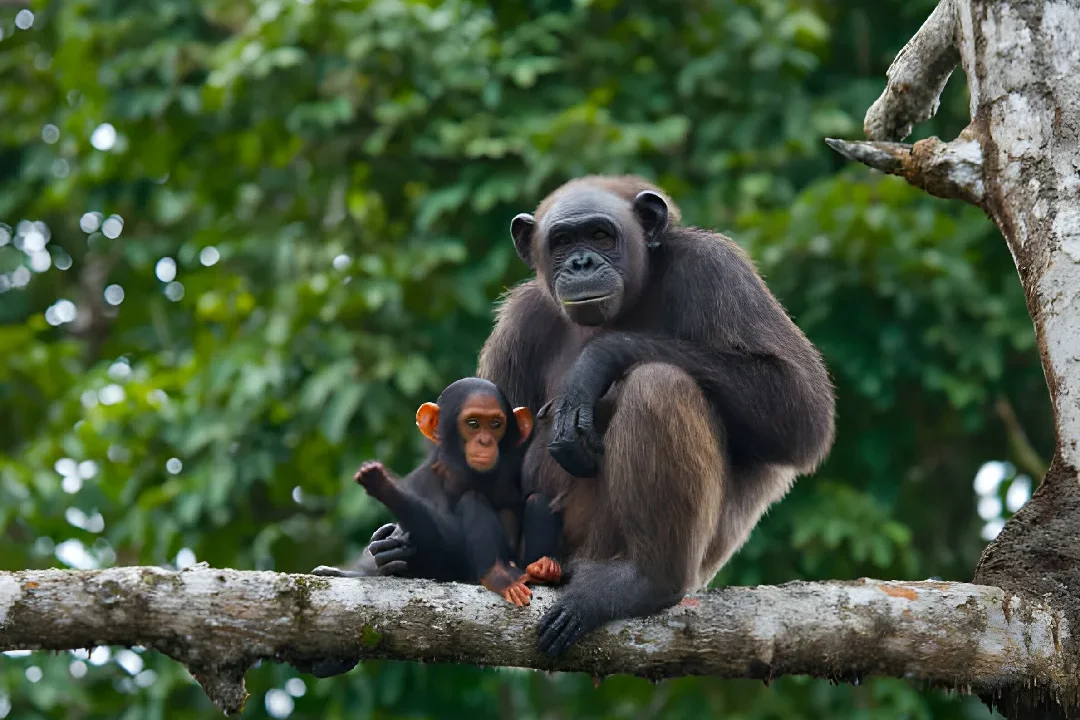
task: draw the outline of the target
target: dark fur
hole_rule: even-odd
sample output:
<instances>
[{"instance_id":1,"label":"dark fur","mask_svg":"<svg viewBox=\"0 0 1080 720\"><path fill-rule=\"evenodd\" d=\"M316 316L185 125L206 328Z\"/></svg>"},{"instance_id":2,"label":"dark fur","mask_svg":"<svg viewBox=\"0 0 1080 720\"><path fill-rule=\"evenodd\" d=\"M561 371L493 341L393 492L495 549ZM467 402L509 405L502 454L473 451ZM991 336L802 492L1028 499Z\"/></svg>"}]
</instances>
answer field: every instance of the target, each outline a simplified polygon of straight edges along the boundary
<instances>
[{"instance_id":1,"label":"dark fur","mask_svg":"<svg viewBox=\"0 0 1080 720\"><path fill-rule=\"evenodd\" d=\"M585 177L565 184L541 203L533 220L518 215L511 230L520 253L538 275L511 290L498 312L495 328L481 351L478 374L500 385L512 403L538 408L553 398L551 417L538 425L524 463L523 481L561 499L569 558L567 589L540 623L540 648L559 653L606 620L650 613L677 602L687 592L702 588L745 540L765 510L788 491L797 474L810 472L826 457L834 436L834 393L820 354L780 307L739 246L718 233L678 225L678 209L654 187L637 177ZM620 300L597 325L576 325L556 300L561 287L583 296L589 279L562 280L568 266L604 265L623 278ZM592 230L575 234L574 223L595 202L618 234L615 252L609 242L593 243ZM560 221L570 241L553 252L548 246L548 234ZM591 261L574 265L571 250L592 249ZM667 219L657 219L657 198L667 207ZM590 475L599 467L597 478L577 479L566 471ZM598 272L598 286L615 287Z\"/></svg>"}]
</instances>

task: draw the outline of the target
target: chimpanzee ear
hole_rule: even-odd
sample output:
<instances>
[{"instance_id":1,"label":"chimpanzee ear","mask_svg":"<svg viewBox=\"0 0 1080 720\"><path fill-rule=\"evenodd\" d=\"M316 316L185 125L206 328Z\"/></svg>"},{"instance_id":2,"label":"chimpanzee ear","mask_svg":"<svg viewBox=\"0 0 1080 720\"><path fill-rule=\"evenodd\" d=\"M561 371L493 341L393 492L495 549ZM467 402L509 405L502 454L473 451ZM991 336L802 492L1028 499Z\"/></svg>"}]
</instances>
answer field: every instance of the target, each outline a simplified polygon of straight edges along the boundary
<instances>
[{"instance_id":1,"label":"chimpanzee ear","mask_svg":"<svg viewBox=\"0 0 1080 720\"><path fill-rule=\"evenodd\" d=\"M513 218L511 225L511 232L517 253L530 269L535 269L532 257L532 238L536 223L534 217L527 213L520 213Z\"/></svg>"},{"instance_id":2,"label":"chimpanzee ear","mask_svg":"<svg viewBox=\"0 0 1080 720\"><path fill-rule=\"evenodd\" d=\"M646 190L638 193L633 202L633 210L643 229L647 246L651 249L659 247L662 239L668 228L669 214L666 202L658 193Z\"/></svg>"},{"instance_id":3,"label":"chimpanzee ear","mask_svg":"<svg viewBox=\"0 0 1080 720\"><path fill-rule=\"evenodd\" d=\"M422 434L433 443L438 444L438 439L437 432L439 417L439 406L431 402L425 402L418 409L416 415L416 423Z\"/></svg>"},{"instance_id":4,"label":"chimpanzee ear","mask_svg":"<svg viewBox=\"0 0 1080 720\"><path fill-rule=\"evenodd\" d=\"M518 444L523 444L530 436L533 429L534 421L531 411L526 407L522 406L513 409L513 413L519 429L520 437Z\"/></svg>"}]
</instances>

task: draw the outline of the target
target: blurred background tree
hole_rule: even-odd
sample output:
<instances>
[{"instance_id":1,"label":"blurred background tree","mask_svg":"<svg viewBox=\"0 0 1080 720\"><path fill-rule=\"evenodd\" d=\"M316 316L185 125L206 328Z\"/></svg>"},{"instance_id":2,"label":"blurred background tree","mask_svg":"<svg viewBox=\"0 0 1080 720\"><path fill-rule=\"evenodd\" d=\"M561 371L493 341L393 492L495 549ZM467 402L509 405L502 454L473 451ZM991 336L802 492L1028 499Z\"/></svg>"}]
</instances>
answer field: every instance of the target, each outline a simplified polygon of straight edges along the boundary
<instances>
[{"instance_id":1,"label":"blurred background tree","mask_svg":"<svg viewBox=\"0 0 1080 720\"><path fill-rule=\"evenodd\" d=\"M590 172L639 172L659 182L681 205L687 222L725 231L747 247L781 301L825 354L839 391L837 444L828 463L772 511L715 583L752 584L827 578L970 578L981 547L1029 494L1053 445L1050 406L1019 284L1003 240L978 210L928 197L899 180L848 167L822 144L823 136L860 137L862 114L881 90L891 58L931 11L935 0L494 0L490 3L428 0L36 0L25 7L0 7L0 417L0 569L194 564L300 572L356 554L386 515L350 482L358 462L375 456L405 471L422 449L412 413L450 380L470 373L492 321L492 301L528 272L513 254L508 221L568 177ZM519 671L375 662L323 682L267 663L249 673L249 718L947 718L991 718L979 702L880 678L851 686L791 677L771 684L692 678L660 683ZM181 666L141 649L98 648L76 653L0 654L0 718L219 718ZM949 86L937 118L917 132L953 137L967 121L962 75Z\"/></svg>"}]
</instances>

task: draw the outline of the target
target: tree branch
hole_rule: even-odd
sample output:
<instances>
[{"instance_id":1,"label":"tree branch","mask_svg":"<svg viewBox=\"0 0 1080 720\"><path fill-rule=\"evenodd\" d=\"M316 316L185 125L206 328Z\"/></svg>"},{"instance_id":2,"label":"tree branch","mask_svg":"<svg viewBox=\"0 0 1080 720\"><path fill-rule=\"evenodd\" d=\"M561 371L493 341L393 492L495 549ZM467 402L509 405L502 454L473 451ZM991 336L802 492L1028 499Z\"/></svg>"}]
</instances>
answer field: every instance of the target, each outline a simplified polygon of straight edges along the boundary
<instances>
[{"instance_id":1,"label":"tree branch","mask_svg":"<svg viewBox=\"0 0 1080 720\"><path fill-rule=\"evenodd\" d=\"M982 204L984 195L982 150L978 143L966 129L955 141L944 143L935 137L908 144L893 142L854 142L828 138L824 141L833 149L846 157L886 173L903 177L911 184L935 196L951 199L960 199L978 206Z\"/></svg>"},{"instance_id":2,"label":"tree branch","mask_svg":"<svg viewBox=\"0 0 1080 720\"><path fill-rule=\"evenodd\" d=\"M1005 395L999 395L995 402L995 410L1004 425L1006 432L1019 466L1035 478L1042 478L1046 472L1048 466L1031 443L1024 428L1016 414L1013 406Z\"/></svg>"},{"instance_id":3,"label":"tree branch","mask_svg":"<svg viewBox=\"0 0 1080 720\"><path fill-rule=\"evenodd\" d=\"M887 71L888 82L884 91L868 110L864 120L864 133L868 139L882 141L901 141L910 134L914 123L930 119L938 110L940 94L960 59L956 41L957 29L957 10L954 0L942 0L908 43L902 48Z\"/></svg>"},{"instance_id":4,"label":"tree branch","mask_svg":"<svg viewBox=\"0 0 1080 720\"><path fill-rule=\"evenodd\" d=\"M1009 596L998 588L944 582L795 582L773 587L736 587L692 596L676 607L648 618L610 623L556 662L535 653L535 623L559 591L538 588L528 609L513 608L479 586L379 578L354 579L210 569L171 571L150 567L125 567L98 571L50 570L0 573L0 650L89 648L98 645L143 645L183 662L222 711L239 713L246 698L242 675L259 658L300 664L330 657L388 658L587 672L601 676L623 673L658 679L691 674L766 679L797 673L845 681L875 675L913 678L967 692L999 692L1014 685L1029 685L1033 677L1060 697L1075 697L1080 683L1073 660L1061 653L1071 629L1051 606Z\"/></svg>"}]
</instances>

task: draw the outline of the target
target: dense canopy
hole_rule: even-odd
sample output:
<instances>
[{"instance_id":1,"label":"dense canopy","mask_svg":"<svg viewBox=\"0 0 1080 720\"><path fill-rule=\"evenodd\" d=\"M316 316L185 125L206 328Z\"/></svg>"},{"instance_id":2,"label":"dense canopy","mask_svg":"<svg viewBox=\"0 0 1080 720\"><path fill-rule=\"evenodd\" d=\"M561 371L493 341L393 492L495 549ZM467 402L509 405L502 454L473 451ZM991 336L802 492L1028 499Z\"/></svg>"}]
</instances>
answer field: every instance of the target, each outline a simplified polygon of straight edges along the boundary
<instances>
[{"instance_id":1,"label":"dense canopy","mask_svg":"<svg viewBox=\"0 0 1080 720\"><path fill-rule=\"evenodd\" d=\"M36 0L27 6L0 5L0 570L147 564L303 571L356 554L387 515L350 481L356 465L372 457L407 471L422 448L412 415L449 381L472 372L499 294L528 274L509 241L509 220L563 180L589 172L636 172L656 180L677 201L687 222L726 232L747 248L777 296L826 357L839 393L837 443L827 464L768 515L715 585L858 577L969 579L981 548L1028 495L1054 443L1046 389L1016 271L995 227L976 209L928 197L898 180L846 165L821 142L824 136L859 136L863 112L882 89L887 64L935 5L933 0L595 0L433 1ZM989 713L977 700L921 690L897 679L874 679L852 686L789 677L771 684L691 678L661 683L466 667L374 662L327 681L267 663L248 674L248 717L469 717L984 718ZM142 649L98 648L74 653L0 655L0 718L219 718L182 666ZM917 130L954 137L968 117L962 82L952 81L936 119Z\"/></svg>"}]
</instances>

